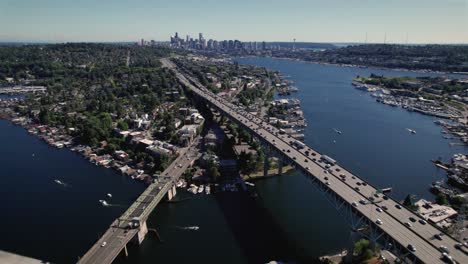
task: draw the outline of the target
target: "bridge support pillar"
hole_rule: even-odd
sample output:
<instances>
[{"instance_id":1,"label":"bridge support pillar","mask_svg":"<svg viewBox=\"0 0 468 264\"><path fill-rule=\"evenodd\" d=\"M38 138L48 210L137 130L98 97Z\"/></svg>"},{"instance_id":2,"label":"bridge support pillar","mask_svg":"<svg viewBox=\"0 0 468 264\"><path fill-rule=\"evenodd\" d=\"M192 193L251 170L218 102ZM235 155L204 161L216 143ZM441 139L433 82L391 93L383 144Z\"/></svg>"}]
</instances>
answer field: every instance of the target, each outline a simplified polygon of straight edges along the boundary
<instances>
[{"instance_id":1,"label":"bridge support pillar","mask_svg":"<svg viewBox=\"0 0 468 264\"><path fill-rule=\"evenodd\" d=\"M278 174L281 175L282 175L283 171L283 162L281 158L278 158L277 165L278 163Z\"/></svg>"},{"instance_id":2,"label":"bridge support pillar","mask_svg":"<svg viewBox=\"0 0 468 264\"><path fill-rule=\"evenodd\" d=\"M138 245L142 243L145 237L148 232L146 221L142 221L144 222L140 222L140 225L138 233L136 234L134 238L134 242L138 244Z\"/></svg>"},{"instance_id":3,"label":"bridge support pillar","mask_svg":"<svg viewBox=\"0 0 468 264\"><path fill-rule=\"evenodd\" d=\"M129 254L128 253L127 245L124 246L124 251L125 257L128 257Z\"/></svg>"},{"instance_id":4,"label":"bridge support pillar","mask_svg":"<svg viewBox=\"0 0 468 264\"><path fill-rule=\"evenodd\" d=\"M173 196L174 198L177 192L176 191L176 187L174 184L168 191L167 196L168 200L172 200Z\"/></svg>"},{"instance_id":5,"label":"bridge support pillar","mask_svg":"<svg viewBox=\"0 0 468 264\"><path fill-rule=\"evenodd\" d=\"M267 154L265 154L264 161L264 175L265 177L268 176L269 164L269 160L270 156Z\"/></svg>"},{"instance_id":6,"label":"bridge support pillar","mask_svg":"<svg viewBox=\"0 0 468 264\"><path fill-rule=\"evenodd\" d=\"M172 189L169 189L167 193L167 198L169 201L172 200L173 196L172 195Z\"/></svg>"}]
</instances>

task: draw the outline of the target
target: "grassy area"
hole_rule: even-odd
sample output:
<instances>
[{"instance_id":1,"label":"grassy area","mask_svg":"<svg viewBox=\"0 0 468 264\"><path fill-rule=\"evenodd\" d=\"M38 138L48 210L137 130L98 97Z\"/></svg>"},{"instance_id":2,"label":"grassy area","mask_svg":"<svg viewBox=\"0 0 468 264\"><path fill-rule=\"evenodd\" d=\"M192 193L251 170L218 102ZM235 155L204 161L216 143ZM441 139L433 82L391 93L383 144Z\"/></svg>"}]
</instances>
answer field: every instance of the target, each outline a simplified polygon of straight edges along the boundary
<instances>
[{"instance_id":1,"label":"grassy area","mask_svg":"<svg viewBox=\"0 0 468 264\"><path fill-rule=\"evenodd\" d=\"M264 173L263 169L261 169L249 175L242 175L243 179L248 180L248 179L264 177ZM278 174L278 170L277 168L273 168L268 170L268 176L273 176ZM287 173L295 169L293 168L295 167L290 166L283 166L283 174Z\"/></svg>"},{"instance_id":2,"label":"grassy area","mask_svg":"<svg viewBox=\"0 0 468 264\"><path fill-rule=\"evenodd\" d=\"M461 103L462 102L453 101L453 100L451 101L445 100L444 103L453 107L461 111L465 111L465 104Z\"/></svg>"}]
</instances>

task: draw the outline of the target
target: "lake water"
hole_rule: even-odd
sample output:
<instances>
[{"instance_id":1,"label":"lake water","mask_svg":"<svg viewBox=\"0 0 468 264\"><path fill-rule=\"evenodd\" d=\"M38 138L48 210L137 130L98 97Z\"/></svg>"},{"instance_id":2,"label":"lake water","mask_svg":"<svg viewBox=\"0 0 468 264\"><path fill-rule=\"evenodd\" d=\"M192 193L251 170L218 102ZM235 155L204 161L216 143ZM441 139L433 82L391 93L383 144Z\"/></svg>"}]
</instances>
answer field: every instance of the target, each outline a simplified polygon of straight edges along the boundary
<instances>
[{"instance_id":1,"label":"lake water","mask_svg":"<svg viewBox=\"0 0 468 264\"><path fill-rule=\"evenodd\" d=\"M302 175L295 173L257 182L256 187L259 196L255 199L241 193L224 193L208 196L202 195L177 203L161 203L148 219L148 227L157 229L163 242L149 235L141 246L131 248L129 259L119 259L116 263L185 263L189 262L220 263L265 263L271 260L282 260L308 263L314 257L337 251L347 246L349 230L341 217ZM394 187L393 196L401 200L408 192L426 198L433 198L427 189L432 181L445 178L443 171L436 169L429 160L440 157L446 160L454 153L467 152L465 147L450 147L440 134L441 129L433 123L434 118L377 103L368 93L353 89L350 81L357 75L381 74L388 75L424 75L416 73L331 66L268 58L245 58L237 60L241 63L256 65L280 71L291 78L300 91L292 97L300 98L308 124L305 132L307 143L320 152L331 156L348 169L380 187ZM86 250L124 208L120 207L102 207L98 202L110 191L116 199L112 203L128 206L144 187L109 170L94 166L70 151L52 148L5 121L0 121L1 209L5 216L0 219L3 228L0 248L60 263L71 263ZM54 183L53 179L60 179L71 185L65 188ZM189 226L200 226L198 231L184 230ZM188 196L184 191L179 190L179 199ZM417 134L410 134L406 128L416 129ZM334 132L334 128L342 131L341 135Z\"/></svg>"},{"instance_id":2,"label":"lake water","mask_svg":"<svg viewBox=\"0 0 468 264\"><path fill-rule=\"evenodd\" d=\"M74 263L93 243L112 221L124 211L144 188L144 185L122 177L114 171L95 166L87 161L77 154L65 149L57 149L30 135L25 130L6 121L0 119L0 197L1 225L0 249L58 263ZM116 206L104 207L99 203L101 198ZM61 181L67 185L54 183L55 178ZM112 193L113 199L106 197L106 193Z\"/></svg>"}]
</instances>

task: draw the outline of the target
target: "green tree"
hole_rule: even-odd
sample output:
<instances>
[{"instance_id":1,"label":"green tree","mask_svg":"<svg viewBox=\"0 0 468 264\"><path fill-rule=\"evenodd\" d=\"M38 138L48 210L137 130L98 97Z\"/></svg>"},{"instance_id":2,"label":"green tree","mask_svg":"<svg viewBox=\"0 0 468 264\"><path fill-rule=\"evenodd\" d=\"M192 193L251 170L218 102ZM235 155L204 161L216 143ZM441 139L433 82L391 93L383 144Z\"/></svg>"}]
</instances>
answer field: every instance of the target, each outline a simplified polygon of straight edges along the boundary
<instances>
[{"instance_id":1,"label":"green tree","mask_svg":"<svg viewBox=\"0 0 468 264\"><path fill-rule=\"evenodd\" d=\"M414 202L413 195L409 194L405 197L403 204L405 206L409 208L414 211L417 211L418 207Z\"/></svg>"},{"instance_id":2,"label":"green tree","mask_svg":"<svg viewBox=\"0 0 468 264\"><path fill-rule=\"evenodd\" d=\"M240 171L242 174L249 175L257 169L257 161L255 155L254 155L251 153L247 153L244 151L242 151L239 155L238 160L238 164Z\"/></svg>"},{"instance_id":3,"label":"green tree","mask_svg":"<svg viewBox=\"0 0 468 264\"><path fill-rule=\"evenodd\" d=\"M456 197L452 197L450 202L452 207L456 210L458 211L462 207L465 202L465 199L461 196L454 196Z\"/></svg>"},{"instance_id":4,"label":"green tree","mask_svg":"<svg viewBox=\"0 0 468 264\"><path fill-rule=\"evenodd\" d=\"M118 148L118 146L112 143L108 143L105 148L105 152L109 154L111 154L115 152Z\"/></svg>"},{"instance_id":5,"label":"green tree","mask_svg":"<svg viewBox=\"0 0 468 264\"><path fill-rule=\"evenodd\" d=\"M212 180L217 180L220 176L220 174L217 167L215 166L214 166L209 169L209 175Z\"/></svg>"},{"instance_id":6,"label":"green tree","mask_svg":"<svg viewBox=\"0 0 468 264\"><path fill-rule=\"evenodd\" d=\"M129 127L127 122L122 120L123 121L119 121L117 125L118 128L122 130L128 130Z\"/></svg>"},{"instance_id":7,"label":"green tree","mask_svg":"<svg viewBox=\"0 0 468 264\"><path fill-rule=\"evenodd\" d=\"M444 193L438 193L436 197L436 203L440 205L448 205L449 203L447 197Z\"/></svg>"},{"instance_id":8,"label":"green tree","mask_svg":"<svg viewBox=\"0 0 468 264\"><path fill-rule=\"evenodd\" d=\"M45 108L42 108L40 111L39 116L39 121L43 124L47 124L45 125L49 124L50 120L51 120L49 111Z\"/></svg>"},{"instance_id":9,"label":"green tree","mask_svg":"<svg viewBox=\"0 0 468 264\"><path fill-rule=\"evenodd\" d=\"M369 240L363 239L361 239L355 243L354 250L354 254L357 258L359 262L365 261L368 260L374 256L374 249Z\"/></svg>"}]
</instances>

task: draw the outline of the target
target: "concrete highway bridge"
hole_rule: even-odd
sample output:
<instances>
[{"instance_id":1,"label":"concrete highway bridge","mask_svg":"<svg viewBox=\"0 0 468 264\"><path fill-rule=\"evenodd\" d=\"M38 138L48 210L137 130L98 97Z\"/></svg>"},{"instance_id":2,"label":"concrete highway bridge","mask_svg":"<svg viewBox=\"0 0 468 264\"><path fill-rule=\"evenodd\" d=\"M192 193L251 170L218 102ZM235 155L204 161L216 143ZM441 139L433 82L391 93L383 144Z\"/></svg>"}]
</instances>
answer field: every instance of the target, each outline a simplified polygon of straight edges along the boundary
<instances>
[{"instance_id":1,"label":"concrete highway bridge","mask_svg":"<svg viewBox=\"0 0 468 264\"><path fill-rule=\"evenodd\" d=\"M113 222L106 232L99 239L78 261L79 264L101 264L112 263L122 251L128 256L127 245L130 241L140 245L148 232L146 221L150 214L165 196L170 200L176 195L176 188L175 184L180 177L193 163L200 155L198 146L200 141L197 137L189 147L181 149L179 155L173 162L160 176L158 181L151 184L123 214Z\"/></svg>"},{"instance_id":2,"label":"concrete highway bridge","mask_svg":"<svg viewBox=\"0 0 468 264\"><path fill-rule=\"evenodd\" d=\"M162 59L163 66L170 68L174 71L181 84L187 87L193 94L212 108L218 111L251 133L261 144L267 154L276 156L283 163L292 164L298 170L308 177L315 187L317 187L350 224L352 238L358 234L367 237L372 242L380 244L382 248L391 251L404 262L411 263L468 263L468 256L459 248L460 242L448 235L410 210L401 205L395 200L382 194L379 189L339 165L327 156L322 155L310 147L299 143L294 139L269 124L263 120L248 113L241 108L217 96L203 86L187 72L168 59ZM444 257L443 251L449 252Z\"/></svg>"}]
</instances>

